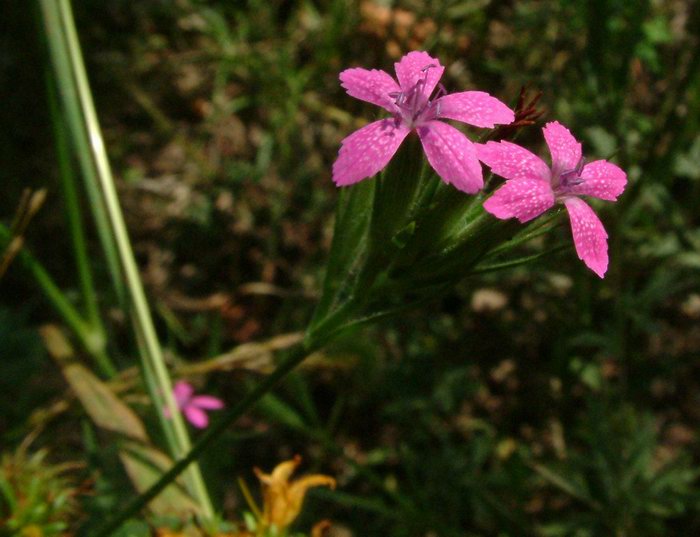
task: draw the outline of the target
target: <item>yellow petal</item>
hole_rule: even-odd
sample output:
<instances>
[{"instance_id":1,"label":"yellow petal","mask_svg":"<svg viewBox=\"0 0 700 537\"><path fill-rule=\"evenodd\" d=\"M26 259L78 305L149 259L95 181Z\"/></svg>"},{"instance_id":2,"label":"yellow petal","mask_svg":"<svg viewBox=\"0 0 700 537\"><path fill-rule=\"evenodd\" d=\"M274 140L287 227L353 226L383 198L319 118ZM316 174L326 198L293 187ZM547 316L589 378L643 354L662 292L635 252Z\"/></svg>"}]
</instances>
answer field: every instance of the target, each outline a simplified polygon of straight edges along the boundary
<instances>
[{"instance_id":1,"label":"yellow petal","mask_svg":"<svg viewBox=\"0 0 700 537\"><path fill-rule=\"evenodd\" d=\"M312 475L305 476L293 482L289 488L289 497L295 499L297 498L302 501L308 489L311 488L321 486L327 486L334 490L336 486L336 480L332 477L320 474L314 474Z\"/></svg>"},{"instance_id":2,"label":"yellow petal","mask_svg":"<svg viewBox=\"0 0 700 537\"><path fill-rule=\"evenodd\" d=\"M275 482L284 483L288 482L289 479L301 462L301 456L297 455L292 459L284 462L277 465L274 469L271 475L271 479Z\"/></svg>"},{"instance_id":3,"label":"yellow petal","mask_svg":"<svg viewBox=\"0 0 700 537\"><path fill-rule=\"evenodd\" d=\"M263 518L263 523L267 525L275 525L279 530L283 530L293 522L299 514L308 488L319 486L328 486L335 489L336 482L332 477L318 474L307 476L290 483L289 479L302 460L297 455L295 458L277 465L271 474L266 474L255 468L256 474L263 484L264 501Z\"/></svg>"},{"instance_id":4,"label":"yellow petal","mask_svg":"<svg viewBox=\"0 0 700 537\"><path fill-rule=\"evenodd\" d=\"M301 457L297 455L292 459L281 463L276 466L270 474L263 473L259 468L254 468L254 472L261 482L267 485L274 484L286 484L290 477L301 462Z\"/></svg>"}]
</instances>

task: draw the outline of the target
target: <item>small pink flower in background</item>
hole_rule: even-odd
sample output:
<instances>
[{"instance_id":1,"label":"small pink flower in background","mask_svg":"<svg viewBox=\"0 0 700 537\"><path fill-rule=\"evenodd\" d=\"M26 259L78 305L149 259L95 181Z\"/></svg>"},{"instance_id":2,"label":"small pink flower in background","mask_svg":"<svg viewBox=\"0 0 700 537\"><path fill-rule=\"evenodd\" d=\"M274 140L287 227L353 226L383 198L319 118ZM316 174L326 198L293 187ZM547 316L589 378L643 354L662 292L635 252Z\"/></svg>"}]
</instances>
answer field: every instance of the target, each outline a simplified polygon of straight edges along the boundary
<instances>
[{"instance_id":1,"label":"small pink flower in background","mask_svg":"<svg viewBox=\"0 0 700 537\"><path fill-rule=\"evenodd\" d=\"M223 401L215 397L207 395L203 395L195 396L193 387L188 383L184 381L178 381L173 388L173 392L178 408L182 411L186 418L194 427L201 428L207 427L209 420L205 410L216 410L224 407ZM170 414L167 408L164 411L165 416L169 418Z\"/></svg>"},{"instance_id":2,"label":"small pink flower in background","mask_svg":"<svg viewBox=\"0 0 700 537\"><path fill-rule=\"evenodd\" d=\"M578 256L594 273L603 278L608 266L607 234L601 222L590 207L578 196L585 195L614 202L625 188L627 181L625 172L617 166L605 160L598 160L585 164L582 156L581 145L566 127L555 121L546 124L543 130L544 136L552 157L552 167L548 167L542 159L518 145L506 141L477 144L478 157L494 172L507 180L484 204L484 209L500 219L516 218L521 222L526 222L538 216L550 208L558 201L562 202L568 211L575 245Z\"/></svg>"},{"instance_id":3,"label":"small pink flower in background","mask_svg":"<svg viewBox=\"0 0 700 537\"><path fill-rule=\"evenodd\" d=\"M437 119L452 119L478 127L491 128L496 124L510 124L514 119L514 113L502 102L486 93L478 91L471 91L449 94L438 84L444 70L439 61L424 52L414 51L404 56L395 66L398 83L385 71L359 68L348 69L340 73L341 83L349 95L381 107L391 113L393 117L373 122L351 134L343 140L338 157L333 166L333 181L339 186L350 185L376 174L386 166L408 134L416 130L430 164L444 181L467 193L476 193L483 185L482 169L478 161L474 144L457 129Z\"/></svg>"}]
</instances>

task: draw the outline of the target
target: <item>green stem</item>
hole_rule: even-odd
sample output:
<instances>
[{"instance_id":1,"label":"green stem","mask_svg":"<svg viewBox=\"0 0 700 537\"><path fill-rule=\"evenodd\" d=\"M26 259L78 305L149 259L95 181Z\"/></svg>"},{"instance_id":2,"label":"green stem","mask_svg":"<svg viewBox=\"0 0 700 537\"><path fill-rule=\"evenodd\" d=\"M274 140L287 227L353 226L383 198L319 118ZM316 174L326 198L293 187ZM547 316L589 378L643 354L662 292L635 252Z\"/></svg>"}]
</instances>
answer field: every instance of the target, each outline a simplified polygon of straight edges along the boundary
<instances>
[{"instance_id":1,"label":"green stem","mask_svg":"<svg viewBox=\"0 0 700 537\"><path fill-rule=\"evenodd\" d=\"M39 0L48 48L50 55L66 124L71 134L71 139L81 170L85 186L96 227L117 296L121 305L125 306L126 302L123 278L116 247L99 189L96 163L93 157L89 135L85 127L85 123L72 66L56 0Z\"/></svg>"},{"instance_id":2,"label":"green stem","mask_svg":"<svg viewBox=\"0 0 700 537\"><path fill-rule=\"evenodd\" d=\"M115 277L115 285L118 293L124 277L129 300L130 310L142 360L153 374L156 386L149 384L151 395L172 454L175 458L179 458L190 449L190 441L184 422L175 402L171 383L150 313L121 210L87 76L71 7L69 0L40 0L51 51L62 88L64 84L70 89L62 96L78 139L89 140L89 147L77 146L79 155L84 158L91 157L87 183L97 198L96 216L103 225L105 219L107 228L103 245L108 256L115 246L120 274ZM188 469L187 481L188 489L200 505L204 517L210 519L215 515L198 466L194 465ZM170 410L171 419L165 419L164 406Z\"/></svg>"},{"instance_id":3,"label":"green stem","mask_svg":"<svg viewBox=\"0 0 700 537\"><path fill-rule=\"evenodd\" d=\"M81 295L85 303L86 314L94 332L102 335L105 340L105 331L99 311L99 305L92 275L85 236L82 225L82 211L79 202L75 176L71 161L69 145L66 137L65 126L59 110L55 81L49 70L47 77L48 99L54 134L59 172L65 206L65 211L70 235L72 240L78 277L81 289Z\"/></svg>"},{"instance_id":4,"label":"green stem","mask_svg":"<svg viewBox=\"0 0 700 537\"><path fill-rule=\"evenodd\" d=\"M249 410L268 392L300 363L315 349L299 346L296 350L290 353L287 357L277 368L242 399L218 421L213 424L195 443L187 454L179 460L154 484L146 491L127 504L125 508L120 512L102 528L95 533L95 537L106 537L116 530L127 520L135 515L160 493L206 450L209 445L225 431L228 427Z\"/></svg>"},{"instance_id":5,"label":"green stem","mask_svg":"<svg viewBox=\"0 0 700 537\"><path fill-rule=\"evenodd\" d=\"M157 410L159 416L163 407L160 396L161 390L158 378L154 372L148 360L141 360L141 369L146 387L151 398L159 407ZM176 458L182 455L176 453L172 447L177 446L179 441L176 435L174 427L170 426L162 427L166 442L171 448L171 452ZM139 351L142 356L148 351L146 345L138 331L136 335L137 344Z\"/></svg>"},{"instance_id":6,"label":"green stem","mask_svg":"<svg viewBox=\"0 0 700 537\"><path fill-rule=\"evenodd\" d=\"M324 345L336 336L340 332L344 329L349 319L353 317L353 313L360 311L362 304L358 302L356 298L349 298L336 309L327 315L306 332L304 340L304 344L308 347L318 348ZM361 281L366 281L362 274L357 279Z\"/></svg>"},{"instance_id":7,"label":"green stem","mask_svg":"<svg viewBox=\"0 0 700 537\"><path fill-rule=\"evenodd\" d=\"M113 377L117 373L105 352L103 334L95 332L93 327L86 322L72 303L68 300L43 266L30 252L23 247L17 257L34 278L46 297L66 324L74 333L85 349L95 360L102 373L109 377ZM8 243L12 240L12 234L8 228L0 223L0 241Z\"/></svg>"}]
</instances>

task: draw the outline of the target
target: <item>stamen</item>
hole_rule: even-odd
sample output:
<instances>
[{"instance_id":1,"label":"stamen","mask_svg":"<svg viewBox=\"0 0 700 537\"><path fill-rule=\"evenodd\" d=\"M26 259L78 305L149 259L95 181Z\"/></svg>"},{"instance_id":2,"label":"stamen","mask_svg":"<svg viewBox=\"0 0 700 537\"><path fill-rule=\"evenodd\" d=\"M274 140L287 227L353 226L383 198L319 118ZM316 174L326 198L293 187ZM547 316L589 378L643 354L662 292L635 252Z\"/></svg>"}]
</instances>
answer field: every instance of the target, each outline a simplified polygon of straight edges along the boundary
<instances>
[{"instance_id":1,"label":"stamen","mask_svg":"<svg viewBox=\"0 0 700 537\"><path fill-rule=\"evenodd\" d=\"M447 92L444 86L440 83L438 83L437 90L433 96L432 100L440 99L439 98L447 94Z\"/></svg>"},{"instance_id":2,"label":"stamen","mask_svg":"<svg viewBox=\"0 0 700 537\"><path fill-rule=\"evenodd\" d=\"M405 96L403 92L392 92L388 94L388 96L394 99L397 106L401 106L405 99Z\"/></svg>"},{"instance_id":3,"label":"stamen","mask_svg":"<svg viewBox=\"0 0 700 537\"><path fill-rule=\"evenodd\" d=\"M419 99L422 94L422 89L425 85L427 80L427 72L425 68L421 70L426 73L423 79L419 79L414 86L410 91L409 100L409 104L410 110L415 112L417 104Z\"/></svg>"},{"instance_id":4,"label":"stamen","mask_svg":"<svg viewBox=\"0 0 700 537\"><path fill-rule=\"evenodd\" d=\"M430 97L423 94L428 82L428 74L430 69L438 67L436 64L428 64L419 70L423 75L419 77L408 91L391 92L387 95L394 100L394 104L399 108L400 114L407 123L412 124L422 116L426 111L430 111L430 116L433 117L433 103ZM439 84L438 89L433 100L438 98L447 93L443 85ZM436 107L439 115L439 102Z\"/></svg>"},{"instance_id":5,"label":"stamen","mask_svg":"<svg viewBox=\"0 0 700 537\"><path fill-rule=\"evenodd\" d=\"M428 72L431 68L435 68L438 66L434 64L429 64L420 69L424 76L416 81L415 85L411 89L407 98L408 106L408 111L411 112L412 120L416 120L420 115L430 101L428 98L426 102L421 102L423 95L423 89L427 84Z\"/></svg>"},{"instance_id":6,"label":"stamen","mask_svg":"<svg viewBox=\"0 0 700 537\"><path fill-rule=\"evenodd\" d=\"M580 177L581 174L585 165L585 160L582 156L577 163L574 169L568 170L560 174L560 181L563 186L568 188L582 184L584 181L584 179Z\"/></svg>"}]
</instances>

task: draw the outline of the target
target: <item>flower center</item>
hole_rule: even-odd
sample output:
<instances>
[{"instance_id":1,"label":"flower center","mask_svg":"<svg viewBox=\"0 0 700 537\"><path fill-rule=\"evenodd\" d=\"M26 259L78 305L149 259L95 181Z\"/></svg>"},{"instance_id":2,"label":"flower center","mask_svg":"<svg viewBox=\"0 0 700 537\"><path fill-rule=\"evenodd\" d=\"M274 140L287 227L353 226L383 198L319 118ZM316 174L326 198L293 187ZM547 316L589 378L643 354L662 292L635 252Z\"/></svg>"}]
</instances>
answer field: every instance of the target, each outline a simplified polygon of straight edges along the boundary
<instances>
[{"instance_id":1,"label":"flower center","mask_svg":"<svg viewBox=\"0 0 700 537\"><path fill-rule=\"evenodd\" d=\"M402 120L411 128L416 127L425 122L436 118L439 114L439 103L435 102L447 92L442 84L438 84L436 90L431 98L423 93L427 83L428 71L438 66L430 64L421 69L423 76L419 78L410 90L390 93L389 96L393 98Z\"/></svg>"},{"instance_id":2,"label":"flower center","mask_svg":"<svg viewBox=\"0 0 700 537\"><path fill-rule=\"evenodd\" d=\"M585 164L585 160L582 156L576 165L573 169L565 170L559 174L555 181L554 189L559 193L567 193L572 188L581 184L585 181L581 176L581 174Z\"/></svg>"}]
</instances>

